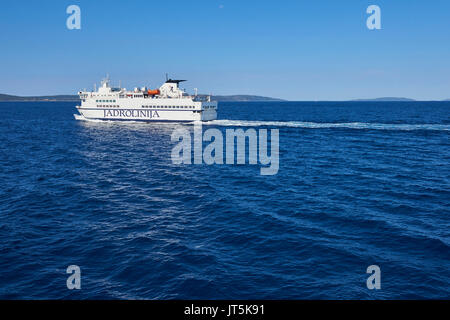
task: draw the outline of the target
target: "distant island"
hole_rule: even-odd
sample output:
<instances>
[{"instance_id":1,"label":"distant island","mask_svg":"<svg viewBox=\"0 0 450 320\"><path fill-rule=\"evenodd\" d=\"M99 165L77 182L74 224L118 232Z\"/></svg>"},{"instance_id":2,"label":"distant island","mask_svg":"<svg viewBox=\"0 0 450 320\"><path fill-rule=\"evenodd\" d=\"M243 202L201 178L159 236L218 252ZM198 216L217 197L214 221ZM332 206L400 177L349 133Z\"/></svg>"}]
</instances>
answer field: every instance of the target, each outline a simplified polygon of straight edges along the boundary
<instances>
[{"instance_id":1,"label":"distant island","mask_svg":"<svg viewBox=\"0 0 450 320\"><path fill-rule=\"evenodd\" d=\"M79 97L76 95L65 95L43 96L29 96L25 97L12 95L0 94L0 101L80 101ZM283 101L285 100L274 98L261 96L249 95L219 95L215 96L213 95L210 99L217 101Z\"/></svg>"},{"instance_id":2,"label":"distant island","mask_svg":"<svg viewBox=\"0 0 450 320\"><path fill-rule=\"evenodd\" d=\"M210 99L217 101L287 101L282 99L276 98L266 97L262 96L250 95L214 95L210 97L212 98Z\"/></svg>"},{"instance_id":3,"label":"distant island","mask_svg":"<svg viewBox=\"0 0 450 320\"><path fill-rule=\"evenodd\" d=\"M18 96L14 95L0 94L0 102L5 101L80 101L78 95L59 95L37 96ZM253 95L212 95L210 99L217 101L226 101L230 102L237 101L245 102L256 101L288 101L283 99L269 97ZM381 98L363 99L354 99L348 101L359 102L369 102L373 101L378 102L409 102L418 101L413 99L400 97L379 97ZM445 99L444 101L450 101L450 99ZM205 96L204 94L198 95L201 96Z\"/></svg>"},{"instance_id":4,"label":"distant island","mask_svg":"<svg viewBox=\"0 0 450 320\"><path fill-rule=\"evenodd\" d=\"M364 99L354 99L349 101L364 102L376 101L383 102L408 102L421 101L425 101L423 100L417 100L408 98L398 97L380 97L382 98ZM433 100L436 101L450 101L450 99L445 99L443 100Z\"/></svg>"},{"instance_id":5,"label":"distant island","mask_svg":"<svg viewBox=\"0 0 450 320\"><path fill-rule=\"evenodd\" d=\"M398 97L379 97L381 98L363 99L354 99L350 101L361 101L359 102L369 101L392 102L398 102L405 101L407 102L416 101L416 100L408 98Z\"/></svg>"},{"instance_id":6,"label":"distant island","mask_svg":"<svg viewBox=\"0 0 450 320\"><path fill-rule=\"evenodd\" d=\"M0 94L0 101L76 101L80 100L78 96L76 95L63 95L43 96L29 96L27 97L11 95L4 94Z\"/></svg>"}]
</instances>

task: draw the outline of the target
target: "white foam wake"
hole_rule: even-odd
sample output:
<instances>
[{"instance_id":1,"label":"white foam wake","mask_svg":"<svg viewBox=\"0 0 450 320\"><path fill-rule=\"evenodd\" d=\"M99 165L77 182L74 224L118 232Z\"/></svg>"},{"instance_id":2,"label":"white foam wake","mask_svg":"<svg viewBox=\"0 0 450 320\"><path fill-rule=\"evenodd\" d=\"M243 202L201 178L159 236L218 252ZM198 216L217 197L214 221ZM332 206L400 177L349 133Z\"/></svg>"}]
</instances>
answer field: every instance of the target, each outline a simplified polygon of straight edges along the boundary
<instances>
[{"instance_id":1,"label":"white foam wake","mask_svg":"<svg viewBox=\"0 0 450 320\"><path fill-rule=\"evenodd\" d=\"M258 127L262 126L279 127L312 128L310 129L321 128L338 128L361 129L386 130L400 130L404 131L423 130L450 131L450 125L434 124L394 124L372 123L357 122L341 123L328 123L310 122L288 121L258 121L236 120L214 120L212 121L204 122L203 125L229 126L244 127Z\"/></svg>"},{"instance_id":2,"label":"white foam wake","mask_svg":"<svg viewBox=\"0 0 450 320\"><path fill-rule=\"evenodd\" d=\"M360 129L383 130L397 130L404 131L423 130L446 131L450 131L450 125L438 124L394 124L372 123L357 122L341 123L326 123L312 122L290 121L262 121L240 120L211 120L213 121L199 122L203 125L227 126L234 127L259 127L263 126L270 127L282 127L305 128L313 129L318 128L339 128ZM88 119L78 115L75 115L77 120L81 120L89 122L136 124L137 123L142 124L145 122L137 121L123 121L119 119L110 120L94 119ZM191 122L188 124L193 124L197 122Z\"/></svg>"}]
</instances>

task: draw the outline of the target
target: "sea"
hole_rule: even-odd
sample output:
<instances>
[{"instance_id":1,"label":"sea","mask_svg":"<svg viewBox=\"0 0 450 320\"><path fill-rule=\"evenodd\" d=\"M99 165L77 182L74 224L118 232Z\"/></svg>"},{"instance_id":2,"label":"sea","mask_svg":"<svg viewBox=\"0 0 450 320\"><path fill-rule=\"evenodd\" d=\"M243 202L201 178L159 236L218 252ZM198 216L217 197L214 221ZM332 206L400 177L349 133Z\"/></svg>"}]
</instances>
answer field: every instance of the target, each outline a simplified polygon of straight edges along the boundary
<instances>
[{"instance_id":1,"label":"sea","mask_svg":"<svg viewBox=\"0 0 450 320\"><path fill-rule=\"evenodd\" d=\"M76 102L0 102L0 299L450 299L450 102L356 102L219 102L218 120L207 123L202 130L213 128L224 134L230 129L279 131L279 168L275 175L262 175L260 164L200 164L174 163L171 154L177 142L172 139L173 132L181 128L193 133L194 124L105 121L75 121ZM78 266L79 289L68 289L72 274L69 266ZM380 288L369 286L377 280Z\"/></svg>"}]
</instances>

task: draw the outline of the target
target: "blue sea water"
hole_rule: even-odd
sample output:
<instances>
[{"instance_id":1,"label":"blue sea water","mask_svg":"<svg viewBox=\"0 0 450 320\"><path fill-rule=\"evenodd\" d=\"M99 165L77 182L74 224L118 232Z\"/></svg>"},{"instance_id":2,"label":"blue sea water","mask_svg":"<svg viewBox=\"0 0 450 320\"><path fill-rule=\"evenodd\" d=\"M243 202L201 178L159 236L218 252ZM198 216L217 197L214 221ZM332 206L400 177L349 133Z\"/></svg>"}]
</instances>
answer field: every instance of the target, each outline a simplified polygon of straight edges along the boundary
<instances>
[{"instance_id":1,"label":"blue sea water","mask_svg":"<svg viewBox=\"0 0 450 320\"><path fill-rule=\"evenodd\" d=\"M106 122L82 122L73 120L74 102L2 102L0 108L0 298L11 299L359 299L450 298L450 102L239 102L219 104L219 120L208 124L204 129L255 128L279 129L280 151L278 175L262 176L258 165L176 165L171 162L172 143L170 137L174 129L191 125ZM70 264L81 267L81 290L68 290L66 269ZM369 290L366 286L368 265L378 265L381 270L381 290Z\"/></svg>"}]
</instances>

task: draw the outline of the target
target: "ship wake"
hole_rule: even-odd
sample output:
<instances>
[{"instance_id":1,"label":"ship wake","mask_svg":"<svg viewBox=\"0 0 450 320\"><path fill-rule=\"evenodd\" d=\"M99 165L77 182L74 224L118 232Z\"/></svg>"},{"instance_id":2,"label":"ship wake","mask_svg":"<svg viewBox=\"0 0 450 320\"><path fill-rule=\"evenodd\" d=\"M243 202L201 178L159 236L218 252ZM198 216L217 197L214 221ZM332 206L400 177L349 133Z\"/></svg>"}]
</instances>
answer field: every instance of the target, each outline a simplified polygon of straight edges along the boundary
<instances>
[{"instance_id":1,"label":"ship wake","mask_svg":"<svg viewBox=\"0 0 450 320\"><path fill-rule=\"evenodd\" d=\"M290 127L294 128L319 129L337 128L371 130L392 130L407 131L422 130L445 131L450 131L450 125L442 124L394 124L374 123L358 122L336 123L305 122L297 121L258 121L236 120L212 120L201 124L206 125L224 126L239 127Z\"/></svg>"},{"instance_id":2,"label":"ship wake","mask_svg":"<svg viewBox=\"0 0 450 320\"><path fill-rule=\"evenodd\" d=\"M326 129L339 128L348 129L371 130L411 131L425 130L428 131L450 131L450 125L446 124L395 124L377 123L357 122L335 123L331 123L292 121L261 121L239 120L211 120L213 121L201 122L189 122L183 124L201 124L205 126L238 127L286 127L312 129ZM74 115L76 119L89 122L110 123L138 123L142 124L142 121L124 121L120 119L88 119L79 115ZM153 124L159 123L164 124L156 121ZM151 123L152 121L147 122Z\"/></svg>"}]
</instances>

